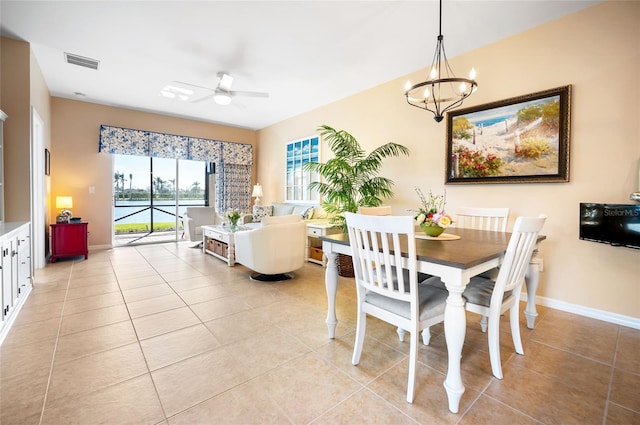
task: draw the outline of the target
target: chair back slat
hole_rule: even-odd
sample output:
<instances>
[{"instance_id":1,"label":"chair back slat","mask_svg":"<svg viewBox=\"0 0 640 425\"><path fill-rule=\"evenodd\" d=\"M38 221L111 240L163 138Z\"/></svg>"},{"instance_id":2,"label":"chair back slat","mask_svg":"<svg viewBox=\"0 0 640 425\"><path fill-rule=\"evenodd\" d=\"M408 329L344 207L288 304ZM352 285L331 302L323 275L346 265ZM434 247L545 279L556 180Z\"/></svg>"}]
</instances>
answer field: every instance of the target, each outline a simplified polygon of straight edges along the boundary
<instances>
[{"instance_id":1,"label":"chair back slat","mask_svg":"<svg viewBox=\"0 0 640 425\"><path fill-rule=\"evenodd\" d=\"M492 296L492 305L494 302L494 296L500 305L505 291L520 291L530 261L536 244L538 235L546 220L545 216L539 217L518 217L514 225L514 227L495 285Z\"/></svg>"},{"instance_id":2,"label":"chair back slat","mask_svg":"<svg viewBox=\"0 0 640 425\"><path fill-rule=\"evenodd\" d=\"M413 218L409 216L376 216L360 214L345 213L352 252L352 257L354 265L354 272L357 285L388 297L404 301L417 301L417 274L414 225ZM408 258L402 257L402 248L406 243ZM409 270L408 279L402 272L403 267Z\"/></svg>"},{"instance_id":3,"label":"chair back slat","mask_svg":"<svg viewBox=\"0 0 640 425\"><path fill-rule=\"evenodd\" d=\"M458 227L482 230L500 231L505 232L507 227L509 208L490 208L468 207L460 207L456 209L456 226Z\"/></svg>"}]
</instances>

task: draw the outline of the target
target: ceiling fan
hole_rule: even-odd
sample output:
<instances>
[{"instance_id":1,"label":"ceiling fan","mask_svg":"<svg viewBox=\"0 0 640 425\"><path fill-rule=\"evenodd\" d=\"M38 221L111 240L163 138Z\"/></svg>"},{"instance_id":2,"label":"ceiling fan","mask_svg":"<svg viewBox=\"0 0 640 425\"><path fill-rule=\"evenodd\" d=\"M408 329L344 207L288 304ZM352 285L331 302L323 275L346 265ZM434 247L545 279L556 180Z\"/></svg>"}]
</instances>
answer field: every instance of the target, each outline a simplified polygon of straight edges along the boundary
<instances>
[{"instance_id":1,"label":"ceiling fan","mask_svg":"<svg viewBox=\"0 0 640 425\"><path fill-rule=\"evenodd\" d=\"M195 102L201 102L213 98L216 103L220 105L229 105L235 96L265 98L269 97L269 93L263 92L230 90L234 78L230 74L223 72L217 73L218 83L215 88L205 87L193 84L178 81L174 81L165 86L161 91L161 95L167 97L185 101Z\"/></svg>"}]
</instances>

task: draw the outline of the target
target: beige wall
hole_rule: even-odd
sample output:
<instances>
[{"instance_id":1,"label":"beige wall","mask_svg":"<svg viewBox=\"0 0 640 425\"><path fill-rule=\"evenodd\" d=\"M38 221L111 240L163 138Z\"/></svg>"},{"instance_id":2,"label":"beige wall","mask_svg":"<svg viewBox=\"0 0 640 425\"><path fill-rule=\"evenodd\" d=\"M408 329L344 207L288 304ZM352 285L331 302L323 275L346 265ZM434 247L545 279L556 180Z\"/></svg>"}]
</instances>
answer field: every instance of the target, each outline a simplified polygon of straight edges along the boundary
<instances>
[{"instance_id":1,"label":"beige wall","mask_svg":"<svg viewBox=\"0 0 640 425\"><path fill-rule=\"evenodd\" d=\"M110 246L112 239L112 202L113 180L112 156L105 153L98 153L99 129L101 124L159 132L251 144L255 146L256 133L253 131L129 110L53 97L51 101L52 106L51 191L51 203L55 208L55 196L72 195L74 204L73 213L89 223L89 246ZM89 186L95 187L95 194L89 194ZM52 211L52 217L56 215L56 211Z\"/></svg>"},{"instance_id":2,"label":"beige wall","mask_svg":"<svg viewBox=\"0 0 640 425\"><path fill-rule=\"evenodd\" d=\"M403 86L407 78L417 81L427 75L425 70L385 84L259 131L258 178L264 188L264 203L282 200L284 195L284 149L286 142L314 133L318 125L327 124L351 132L368 150L388 141L394 141L409 147L412 153L410 159L391 159L385 164L382 174L395 180L395 197L388 202L397 214L404 214L419 203L413 186L440 192L446 189L448 209L463 205L486 206L505 206L511 209L510 227L517 215L546 213L549 217L544 229L548 239L541 246L545 266L538 295L551 299L556 303L568 303L640 319L640 251L578 240L578 210L580 202L629 203L629 193L638 190L638 165L640 157L640 26L640 2L614 2L610 1L495 43L456 58L450 62L457 73L464 76L473 65L478 73L479 90L464 105L471 106L570 84L573 88L571 127L570 183L548 184L444 185L446 124L436 124L430 113L407 105L403 95Z\"/></svg>"},{"instance_id":3,"label":"beige wall","mask_svg":"<svg viewBox=\"0 0 640 425\"><path fill-rule=\"evenodd\" d=\"M31 71L30 64L30 47L28 43L2 37L0 41L2 46L0 59L2 72L2 103L0 107L8 116L4 124L3 143L4 165L4 221L30 221L30 103L31 99L30 80Z\"/></svg>"},{"instance_id":4,"label":"beige wall","mask_svg":"<svg viewBox=\"0 0 640 425\"><path fill-rule=\"evenodd\" d=\"M51 150L51 105L49 92L45 81L36 58L31 51L30 58L30 86L31 90L30 94L31 104L32 108L36 110L43 122L43 143L45 148ZM41 226L44 228L41 234L49 235L49 225L52 221L52 217L50 213L50 186L51 180L50 176L44 176L45 186L44 191L45 199L37 202L43 202L45 206L44 216L44 221L40 223L32 223L32 227ZM48 237L45 246L45 257L48 251Z\"/></svg>"}]
</instances>

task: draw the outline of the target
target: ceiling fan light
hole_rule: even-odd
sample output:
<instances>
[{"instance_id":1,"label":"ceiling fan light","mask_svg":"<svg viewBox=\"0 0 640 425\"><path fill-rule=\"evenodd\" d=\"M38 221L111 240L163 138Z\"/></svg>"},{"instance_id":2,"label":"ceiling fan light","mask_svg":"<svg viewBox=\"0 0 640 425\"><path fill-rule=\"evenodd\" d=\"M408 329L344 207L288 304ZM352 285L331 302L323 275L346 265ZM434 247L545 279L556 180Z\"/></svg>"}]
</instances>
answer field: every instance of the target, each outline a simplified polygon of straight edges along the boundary
<instances>
[{"instance_id":1,"label":"ceiling fan light","mask_svg":"<svg viewBox=\"0 0 640 425\"><path fill-rule=\"evenodd\" d=\"M218 92L214 94L214 100L217 104L222 105L228 105L231 103L232 99L230 94L222 92Z\"/></svg>"}]
</instances>

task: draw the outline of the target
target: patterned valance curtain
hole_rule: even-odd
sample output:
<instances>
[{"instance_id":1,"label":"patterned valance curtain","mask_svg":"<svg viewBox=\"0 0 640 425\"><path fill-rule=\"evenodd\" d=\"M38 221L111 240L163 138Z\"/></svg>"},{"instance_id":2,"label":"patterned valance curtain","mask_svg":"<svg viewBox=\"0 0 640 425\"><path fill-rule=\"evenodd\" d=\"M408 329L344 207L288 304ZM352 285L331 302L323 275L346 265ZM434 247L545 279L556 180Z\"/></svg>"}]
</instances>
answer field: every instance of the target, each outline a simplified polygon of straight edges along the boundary
<instances>
[{"instance_id":1,"label":"patterned valance curtain","mask_svg":"<svg viewBox=\"0 0 640 425\"><path fill-rule=\"evenodd\" d=\"M218 171L216 175L216 188L217 210L223 212L231 209L235 209L245 212L250 212L251 168L253 162L252 145L248 144L230 142L132 129L101 125L99 141L99 152L118 154L182 159L212 162L216 163Z\"/></svg>"},{"instance_id":2,"label":"patterned valance curtain","mask_svg":"<svg viewBox=\"0 0 640 425\"><path fill-rule=\"evenodd\" d=\"M104 152L112 154L118 154L194 160L212 162L219 164L225 160L235 164L253 165L252 145L248 144L230 142L140 130L101 125L99 141L99 152Z\"/></svg>"}]
</instances>

